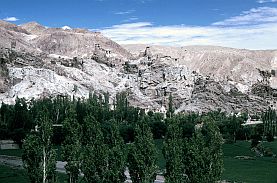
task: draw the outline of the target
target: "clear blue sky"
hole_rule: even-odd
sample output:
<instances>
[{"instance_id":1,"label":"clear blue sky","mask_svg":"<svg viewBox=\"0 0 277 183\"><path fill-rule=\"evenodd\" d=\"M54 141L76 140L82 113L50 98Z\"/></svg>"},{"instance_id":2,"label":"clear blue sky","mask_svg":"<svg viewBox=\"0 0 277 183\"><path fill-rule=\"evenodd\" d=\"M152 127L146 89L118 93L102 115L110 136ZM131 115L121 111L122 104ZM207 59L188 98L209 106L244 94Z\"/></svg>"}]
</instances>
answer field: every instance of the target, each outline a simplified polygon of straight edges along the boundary
<instances>
[{"instance_id":1,"label":"clear blue sky","mask_svg":"<svg viewBox=\"0 0 277 183\"><path fill-rule=\"evenodd\" d=\"M255 0L1 0L0 11L0 18L15 17L19 19L16 23L22 23L32 21L37 21L44 25L52 27L68 25L74 27L99 28L107 27L125 22L142 22L146 21L155 23L157 25L176 25L180 24L191 25L207 25L229 17L239 15L241 12L262 5ZM267 3L266 4L277 8L276 3ZM134 18L134 20L129 20L130 18Z\"/></svg>"},{"instance_id":2,"label":"clear blue sky","mask_svg":"<svg viewBox=\"0 0 277 183\"><path fill-rule=\"evenodd\" d=\"M120 35L113 32L115 25L130 24L135 23L146 22L150 25L142 26L138 26L138 28L152 28L152 29L164 27L190 27L211 28L240 26L246 24L249 26L277 23L277 0L1 0L0 11L0 19L10 20L17 24L20 24L32 21L36 21L46 26L53 27L61 27L66 25L72 27L76 27L92 29L98 29L102 30L109 36L113 38ZM234 26L234 20L240 22ZM246 20L249 22L239 23ZM134 38L127 37L129 40ZM120 38L119 41L125 38ZM185 44L183 40L182 44Z\"/></svg>"}]
</instances>

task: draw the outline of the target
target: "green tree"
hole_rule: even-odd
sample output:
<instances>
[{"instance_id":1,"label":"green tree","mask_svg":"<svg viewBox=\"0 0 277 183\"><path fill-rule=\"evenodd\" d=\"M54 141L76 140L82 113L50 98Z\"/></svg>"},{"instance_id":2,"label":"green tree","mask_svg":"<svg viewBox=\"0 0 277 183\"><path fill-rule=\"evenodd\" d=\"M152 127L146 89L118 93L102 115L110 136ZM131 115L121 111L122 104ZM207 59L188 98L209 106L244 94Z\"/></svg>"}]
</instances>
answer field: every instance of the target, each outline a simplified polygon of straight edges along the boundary
<instances>
[{"instance_id":1,"label":"green tree","mask_svg":"<svg viewBox=\"0 0 277 183\"><path fill-rule=\"evenodd\" d=\"M89 183L104 183L108 182L106 176L107 178L108 167L107 165L108 161L108 148L106 144L104 142L104 137L102 132L101 129L100 123L90 114L85 118L84 122L83 133L84 133L83 138L83 148L84 146L82 157L82 163L81 167L82 171L84 174L84 180Z\"/></svg>"},{"instance_id":2,"label":"green tree","mask_svg":"<svg viewBox=\"0 0 277 183\"><path fill-rule=\"evenodd\" d=\"M156 175L157 168L156 161L156 150L153 139L153 136L149 127L145 119L144 118L136 124L135 131L135 136L134 143L130 145L130 147L128 157L128 167L132 182L137 183L147 183L154 182Z\"/></svg>"},{"instance_id":3,"label":"green tree","mask_svg":"<svg viewBox=\"0 0 277 183\"><path fill-rule=\"evenodd\" d=\"M24 163L24 167L26 168L31 181L35 183L35 182L39 182L48 183L55 182L56 176L56 159L55 161L56 155L54 149L53 149L51 140L53 135L53 126L52 122L49 118L48 110L44 110L39 112L36 122L37 123L36 130L32 134L28 135L24 142L23 147L23 154L22 158ZM33 177L37 175L37 178Z\"/></svg>"},{"instance_id":4,"label":"green tree","mask_svg":"<svg viewBox=\"0 0 277 183\"><path fill-rule=\"evenodd\" d=\"M277 126L276 111L271 109L270 107L267 111L262 114L262 119L264 128L263 130L263 134L264 138L265 136L269 139L273 139L273 140L275 139L271 137L274 137L277 133Z\"/></svg>"},{"instance_id":5,"label":"green tree","mask_svg":"<svg viewBox=\"0 0 277 183\"><path fill-rule=\"evenodd\" d=\"M12 133L12 139L16 142L21 146L22 145L22 141L25 137L26 135L26 131L29 131L33 126L31 122L31 119L28 112L28 109L26 101L23 97L22 99L17 98L14 107L14 115L12 123L10 125L10 130Z\"/></svg>"},{"instance_id":6,"label":"green tree","mask_svg":"<svg viewBox=\"0 0 277 183\"><path fill-rule=\"evenodd\" d=\"M27 173L31 182L32 183L41 183L43 179L42 166L42 145L40 139L40 138L37 133L32 133L28 135L27 136L24 141L23 146L23 153L22 158L23 162L23 166L27 171Z\"/></svg>"},{"instance_id":7,"label":"green tree","mask_svg":"<svg viewBox=\"0 0 277 183\"><path fill-rule=\"evenodd\" d=\"M205 143L205 147L208 147L208 152L205 156L206 163L208 166L208 172L207 177L209 177L210 178L205 180L210 180L210 182L214 182L220 180L223 170L223 152L222 148L223 140L222 136L220 133L219 129L215 123L215 122L209 119L203 119L204 123L202 130L202 134L204 135Z\"/></svg>"},{"instance_id":8,"label":"green tree","mask_svg":"<svg viewBox=\"0 0 277 183\"><path fill-rule=\"evenodd\" d=\"M205 162L205 153L207 153L209 147L205 147L205 143L204 138L201 132L200 131L196 131L193 135L191 139L186 143L185 147L185 153L184 158L185 156L186 175L188 176L189 182L195 182L200 183L209 182L205 180L206 178L205 171L206 167Z\"/></svg>"},{"instance_id":9,"label":"green tree","mask_svg":"<svg viewBox=\"0 0 277 183\"><path fill-rule=\"evenodd\" d=\"M14 106L14 121L11 127L12 129L25 128L29 125L30 125L30 120L28 114L27 104L25 99L24 98L20 99L21 98L16 98L16 102Z\"/></svg>"},{"instance_id":10,"label":"green tree","mask_svg":"<svg viewBox=\"0 0 277 183\"><path fill-rule=\"evenodd\" d=\"M126 118L128 107L127 93L125 92L123 92L116 95L116 107L115 109L116 117L119 121L123 121Z\"/></svg>"},{"instance_id":11,"label":"green tree","mask_svg":"<svg viewBox=\"0 0 277 183\"><path fill-rule=\"evenodd\" d=\"M125 151L126 151L123 139L120 135L119 128L119 124L114 120L110 120L109 122L110 126L107 131L106 143L109 149L108 156L108 162L107 167L108 165L107 178L107 182L120 183L124 182L126 179L126 177L124 173L126 168L126 155Z\"/></svg>"},{"instance_id":12,"label":"green tree","mask_svg":"<svg viewBox=\"0 0 277 183\"><path fill-rule=\"evenodd\" d=\"M72 105L71 105L66 118L63 123L63 130L65 135L65 139L63 143L62 144L62 154L63 160L67 162L66 166L65 167L68 177L68 182L70 183L74 183L78 182L78 180L80 173L81 160L80 156L81 150L81 137L82 131L81 126L77 121L76 117L77 117L76 113Z\"/></svg>"},{"instance_id":13,"label":"green tree","mask_svg":"<svg viewBox=\"0 0 277 183\"><path fill-rule=\"evenodd\" d=\"M166 162L166 167L165 182L168 183L183 183L187 182L187 178L185 174L185 170L183 158L183 147L184 145L182 135L182 131L180 127L179 121L174 118L168 118L167 121L167 127L168 127L164 142L164 151L163 151Z\"/></svg>"},{"instance_id":14,"label":"green tree","mask_svg":"<svg viewBox=\"0 0 277 183\"><path fill-rule=\"evenodd\" d=\"M204 120L204 124L202 128L196 130L193 136L186 144L184 158L185 156L186 173L190 182L196 182L200 183L209 182L214 182L220 180L223 168L222 151L222 144L223 140L218 128L212 120L207 118L202 120Z\"/></svg>"},{"instance_id":15,"label":"green tree","mask_svg":"<svg viewBox=\"0 0 277 183\"><path fill-rule=\"evenodd\" d=\"M229 134L229 138L228 140L234 143L236 142L236 137L238 132L242 127L241 125L243 121L238 118L234 115L232 115L229 119L227 123L227 130Z\"/></svg>"},{"instance_id":16,"label":"green tree","mask_svg":"<svg viewBox=\"0 0 277 183\"><path fill-rule=\"evenodd\" d=\"M110 118L110 106L109 102L110 98L109 99L110 95L109 93L104 93L104 102L103 106L104 114L104 120L109 120Z\"/></svg>"},{"instance_id":17,"label":"green tree","mask_svg":"<svg viewBox=\"0 0 277 183\"><path fill-rule=\"evenodd\" d=\"M84 123L84 119L86 115L87 109L86 111L86 106L85 102L80 99L79 98L76 104L76 109L77 119L78 123L82 125Z\"/></svg>"},{"instance_id":18,"label":"green tree","mask_svg":"<svg viewBox=\"0 0 277 183\"><path fill-rule=\"evenodd\" d=\"M11 131L13 131L14 130L10 128L12 123L13 123L14 119L14 107L12 105L8 105L2 102L0 112L1 116L0 120L1 122L0 126L1 130L0 137L2 139L9 139L10 137Z\"/></svg>"},{"instance_id":19,"label":"green tree","mask_svg":"<svg viewBox=\"0 0 277 183\"><path fill-rule=\"evenodd\" d=\"M167 113L167 117L172 117L174 113L173 100L172 94L170 92L169 98L168 109Z\"/></svg>"},{"instance_id":20,"label":"green tree","mask_svg":"<svg viewBox=\"0 0 277 183\"><path fill-rule=\"evenodd\" d=\"M148 115L144 117L150 118L149 119L149 123L151 130L153 134L153 138L156 139L160 139L164 138L164 137L166 133L167 127L164 121L163 115L159 113L148 112Z\"/></svg>"},{"instance_id":21,"label":"green tree","mask_svg":"<svg viewBox=\"0 0 277 183\"><path fill-rule=\"evenodd\" d=\"M44 110L39 113L37 120L37 124L39 128L39 133L41 138L42 148L42 159L43 157L42 164L43 178L42 182L44 183L53 182L55 181L56 174L55 169L56 171L56 154L54 149L53 148L51 140L53 135L53 122L50 120L48 110Z\"/></svg>"}]
</instances>

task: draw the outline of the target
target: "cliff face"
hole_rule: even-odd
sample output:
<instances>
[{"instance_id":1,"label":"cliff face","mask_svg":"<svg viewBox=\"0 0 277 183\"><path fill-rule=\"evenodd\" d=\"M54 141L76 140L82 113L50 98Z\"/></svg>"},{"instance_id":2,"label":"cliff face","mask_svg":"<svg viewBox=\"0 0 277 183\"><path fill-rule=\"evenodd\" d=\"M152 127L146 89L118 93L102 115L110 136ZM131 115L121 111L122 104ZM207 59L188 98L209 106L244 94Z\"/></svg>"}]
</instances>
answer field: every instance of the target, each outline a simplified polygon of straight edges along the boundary
<instances>
[{"instance_id":1,"label":"cliff face","mask_svg":"<svg viewBox=\"0 0 277 183\"><path fill-rule=\"evenodd\" d=\"M178 48L174 47L135 45L124 45L124 48L116 43L98 33L80 29L47 28L33 22L21 26L11 25L0 27L0 57L1 61L0 76L0 100L9 103L13 103L16 97L24 97L28 99L49 96L66 95L80 97L88 97L90 91L100 93L109 92L113 99L118 92L126 91L132 105L163 112L167 106L169 94L173 95L176 112L193 111L204 112L220 109L227 112L235 112L246 111L252 113L258 112L265 109L271 105L275 107L277 98L277 80L275 70L277 70L277 52L273 50L263 51L254 51L208 46L194 46Z\"/></svg>"}]
</instances>

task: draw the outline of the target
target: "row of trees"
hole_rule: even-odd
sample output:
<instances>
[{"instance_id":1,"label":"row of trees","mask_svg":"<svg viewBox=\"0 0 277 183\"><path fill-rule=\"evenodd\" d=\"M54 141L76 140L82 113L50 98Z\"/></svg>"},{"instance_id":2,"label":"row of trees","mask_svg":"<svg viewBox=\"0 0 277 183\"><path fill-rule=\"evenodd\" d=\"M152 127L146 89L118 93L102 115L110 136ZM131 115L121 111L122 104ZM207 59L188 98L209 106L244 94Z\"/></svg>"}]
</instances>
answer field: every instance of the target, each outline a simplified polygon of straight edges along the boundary
<instances>
[{"instance_id":1,"label":"row of trees","mask_svg":"<svg viewBox=\"0 0 277 183\"><path fill-rule=\"evenodd\" d=\"M128 106L128 102L123 93L117 97L113 110L105 106L105 102L101 101L100 97L92 96L86 101L75 101L63 100L68 105L63 113L60 107L56 113L48 112L52 107L50 100L36 101L30 110L37 114L34 123L35 127L25 138L23 146L23 161L29 175L31 182L55 182L55 173L56 155L53 148L54 136L54 128L61 117L64 116L61 122L63 138L61 142L62 156L63 160L67 162L65 167L68 177L68 183L78 182L82 172L84 182L124 182L126 178L124 172L128 168L131 178L134 183L148 183L154 181L158 170L157 161L157 152L153 136L164 138L164 154L166 161L166 172L165 177L167 182L206 182L208 176L212 180L219 180L222 170L221 147L222 139L218 128L212 119L196 116L174 115L172 110L167 119L163 119L162 115L151 112L147 114L142 110ZM125 134L124 129L129 126L128 133L132 132L133 137L128 139L130 143L124 143ZM162 123L164 127L159 127L159 133L153 133L155 123ZM203 126L195 131L196 118L203 122ZM186 123L192 124L186 126ZM51 103L55 103L54 99ZM214 156L206 156L210 154Z\"/></svg>"},{"instance_id":2,"label":"row of trees","mask_svg":"<svg viewBox=\"0 0 277 183\"><path fill-rule=\"evenodd\" d=\"M92 111L84 119L83 124L79 124L77 120L77 115L72 105L68 111L67 116L62 124L65 138L62 144L62 154L63 160L67 162L65 168L68 175L68 182L78 182L81 172L83 173L85 182L94 183L107 182L124 182L126 178L124 172L128 165L133 182L152 182L149 180L154 180L154 176L157 171L155 153L155 148L151 131L149 126L143 118L136 124L135 131L135 137L134 142L130 145L126 146L120 134L119 128L119 124L115 119L108 121L110 125L101 127L101 123L96 120ZM53 136L53 123L49 117L47 110L43 110L39 115L36 122L37 126L36 130L27 135L23 145L23 158L24 166L27 170L30 179L32 183L43 182L55 182L55 167L56 163L54 150L50 140ZM94 110L92 108L88 110Z\"/></svg>"},{"instance_id":3,"label":"row of trees","mask_svg":"<svg viewBox=\"0 0 277 183\"><path fill-rule=\"evenodd\" d=\"M95 94L90 96L88 100L75 99L71 100L67 97L61 96L54 98L27 101L24 99L17 98L15 105L9 105L2 102L0 109L0 139L12 139L21 144L27 133L36 127L36 119L40 111L44 108L51 114L49 117L54 124L62 124L68 114L69 106L73 105L76 112L78 123L83 124L85 118L88 114L89 111L94 111L92 115L98 121L105 122L114 119L121 122L120 128L125 141L131 141L133 137L132 135L131 126L138 120L140 113L140 109L135 107L129 106L125 93L118 95L113 103L114 110L110 110L109 99L109 94L105 94L104 96ZM55 133L53 138L56 144L61 144L63 137L59 128L54 128ZM153 119L162 119L161 114L154 114ZM143 115L143 111L141 111L141 115Z\"/></svg>"},{"instance_id":4,"label":"row of trees","mask_svg":"<svg viewBox=\"0 0 277 183\"><path fill-rule=\"evenodd\" d=\"M135 136L132 144L124 144L123 138L120 136L119 125L116 120L109 121L110 126L104 129L98 121L91 115L86 116L82 125L76 120L77 116L72 106L71 106L63 123L63 127L65 138L62 144L62 154L63 160L67 162L65 168L68 175L68 182L73 183L78 182L81 173L83 173L83 181L91 183L125 182L126 178L124 173L127 166L133 183L145 183L154 182L158 168L156 164L157 158L156 149L152 133L149 124L144 116L136 123L134 131ZM181 129L181 120L180 116L174 116L166 120L168 127L164 143L164 154L166 161L166 182L208 182L212 182L220 179L222 171L222 138L218 129L214 122L209 119L203 119L203 126L196 129L191 138L184 138ZM24 166L27 170L32 183L44 182L55 182L55 153L50 140L53 135L53 122L48 118L49 113L45 110L37 117L37 130L27 135L23 145L24 152L23 157Z\"/></svg>"},{"instance_id":5,"label":"row of trees","mask_svg":"<svg viewBox=\"0 0 277 183\"><path fill-rule=\"evenodd\" d=\"M229 139L234 142L238 139L249 138L259 130L249 133L241 125L246 119L246 115L238 116L233 115L229 116L222 112L216 111L201 115L193 113L186 115L174 115L174 109L171 95L169 101L168 118L164 119L162 114L151 112L146 113L141 109L129 106L126 93L117 95L112 107L109 104L109 95L92 95L86 100L70 100L64 96L53 99L34 100L27 102L23 99L17 99L15 105L2 104L0 114L1 131L7 131L6 135L15 134L17 130L23 133L16 139L21 143L25 138L23 146L24 151L23 160L30 177L31 182L55 182L56 154L52 146L57 145L62 145L62 159L67 162L66 168L69 182L77 182L82 172L85 182L122 182L126 179L124 172L127 166L133 182L152 182L156 176L157 171L156 158L156 150L153 139L164 138L164 156L166 160L166 167L165 176L167 182L208 182L219 180L222 170L222 140L221 133L225 139ZM268 129L275 125L269 125Z\"/></svg>"},{"instance_id":6,"label":"row of trees","mask_svg":"<svg viewBox=\"0 0 277 183\"><path fill-rule=\"evenodd\" d=\"M83 100L77 99L69 100L69 98L60 96L53 98L38 100L32 100L27 102L25 99L16 99L15 105L9 105L2 103L0 110L0 139L14 139L20 146L25 137L35 126L36 117L41 110L43 105L51 115L49 117L54 124L60 124L65 120L70 105L74 106L76 112L78 124L83 124L85 118L88 114L89 108L94 111L93 115L97 121L101 122L101 126L110 125L106 122L113 119L119 123L120 133L124 140L124 142L132 142L134 139L134 129L136 123L142 115L146 117L153 134L154 139L160 139L164 137L167 129L166 125L164 122L163 115L158 113L154 113L150 111L146 114L143 110L129 105L126 93L118 94L112 105L109 105L109 94L99 95L94 94L90 96L88 100ZM247 114L243 114L239 116L233 115L227 115L226 113L219 111L215 111L200 115L196 113L187 114L182 116L182 127L183 135L190 138L192 135L194 125L198 123L202 116L207 116L213 120L214 120L223 136L227 141L233 143L237 140L248 140L253 138L253 136L268 137L272 140L277 133L276 116L276 112L270 108L269 110L263 113L261 117L264 123L254 128L250 127L243 127L241 124L247 120ZM59 128L53 128L54 133L53 140L55 145L60 145L64 138L63 131ZM170 96L167 115L169 118L174 112L174 108L172 104L172 97Z\"/></svg>"}]
</instances>

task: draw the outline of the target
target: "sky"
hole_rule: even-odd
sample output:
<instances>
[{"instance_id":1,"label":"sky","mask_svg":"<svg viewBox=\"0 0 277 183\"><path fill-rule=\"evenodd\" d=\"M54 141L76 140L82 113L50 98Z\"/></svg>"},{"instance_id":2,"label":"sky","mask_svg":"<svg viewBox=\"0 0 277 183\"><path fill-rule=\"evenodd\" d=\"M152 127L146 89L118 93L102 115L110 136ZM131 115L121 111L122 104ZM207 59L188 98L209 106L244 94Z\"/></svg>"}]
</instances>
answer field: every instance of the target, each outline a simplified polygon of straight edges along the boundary
<instances>
[{"instance_id":1,"label":"sky","mask_svg":"<svg viewBox=\"0 0 277 183\"><path fill-rule=\"evenodd\" d=\"M85 28L94 31L100 31L106 36L121 44L151 44L177 46L196 45L214 45L239 48L254 49L277 49L277 0L0 0L0 18L18 25L32 21L36 21L45 26L50 27L59 27L68 26L74 28Z\"/></svg>"}]
</instances>

